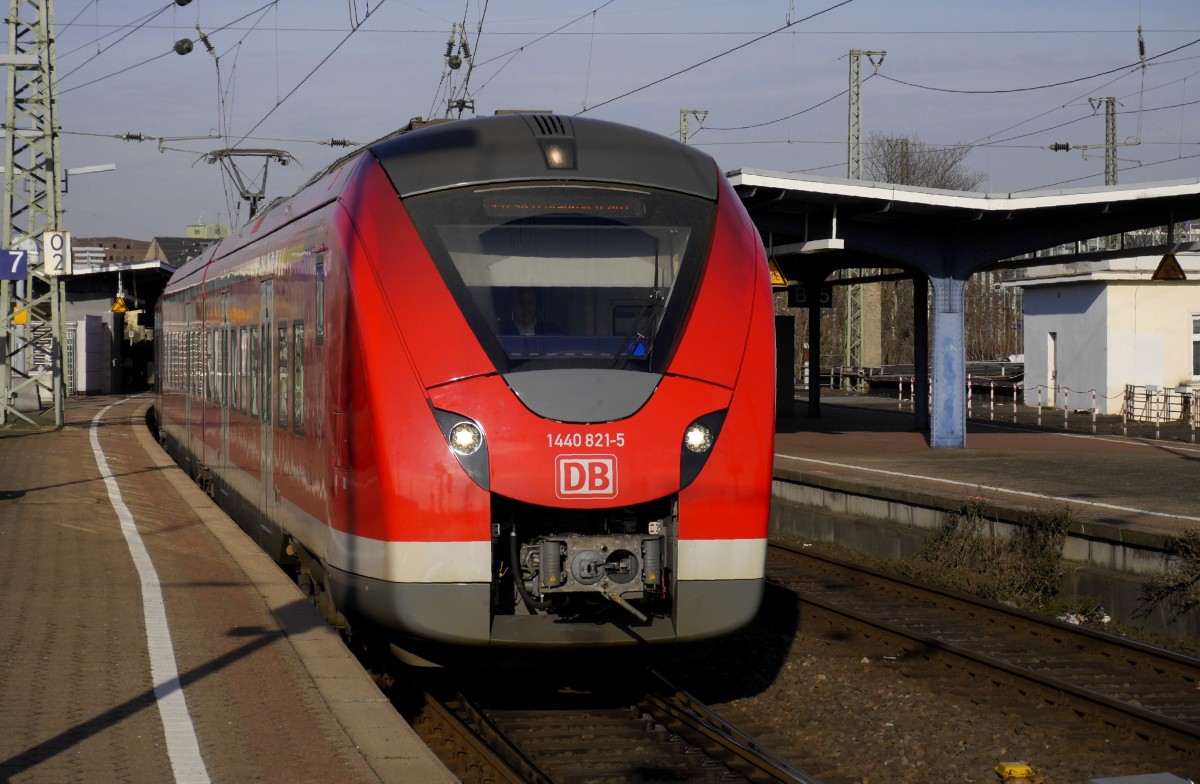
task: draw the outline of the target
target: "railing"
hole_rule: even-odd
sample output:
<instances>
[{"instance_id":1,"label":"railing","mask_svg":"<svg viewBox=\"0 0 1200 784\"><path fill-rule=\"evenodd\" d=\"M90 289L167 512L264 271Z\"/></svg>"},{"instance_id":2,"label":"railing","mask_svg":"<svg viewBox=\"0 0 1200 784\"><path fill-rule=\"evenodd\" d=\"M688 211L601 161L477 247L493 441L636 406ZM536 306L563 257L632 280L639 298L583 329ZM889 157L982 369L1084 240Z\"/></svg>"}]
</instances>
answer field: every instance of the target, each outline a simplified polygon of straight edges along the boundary
<instances>
[{"instance_id":1,"label":"railing","mask_svg":"<svg viewBox=\"0 0 1200 784\"><path fill-rule=\"evenodd\" d=\"M870 367L848 366L841 366L821 367L819 378L822 387L833 389L843 389L850 388L861 390L870 377L882 375L882 369L878 367Z\"/></svg>"},{"instance_id":2,"label":"railing","mask_svg":"<svg viewBox=\"0 0 1200 784\"><path fill-rule=\"evenodd\" d=\"M1174 389L1162 389L1155 385L1126 385L1123 398L1122 413L1123 421L1151 422L1158 426L1165 422L1180 422L1187 425L1192 429L1194 442L1194 431L1200 423L1200 393L1188 387L1178 387Z\"/></svg>"},{"instance_id":3,"label":"railing","mask_svg":"<svg viewBox=\"0 0 1200 784\"><path fill-rule=\"evenodd\" d=\"M967 419L986 417L991 420L1011 418L1012 423L1019 424L1023 417L1028 425L1049 426L1061 411L1062 429L1069 429L1073 420L1077 423L1081 415L1090 419L1091 433L1098 433L1098 399L1122 399L1121 433L1128 436L1129 423L1154 424L1154 438L1161 439L1161 427L1166 424L1181 425L1190 429L1190 441L1196 444L1196 432L1200 427L1200 392L1189 389L1162 389L1152 386L1127 385L1120 396L1101 395L1095 389L1080 391L1061 386L1055 389L1040 385L1027 389L1034 401L1027 407L1034 410L1026 414L1020 411L1019 400L1024 389L1023 384L976 379L969 375L966 380L967 396ZM913 410L916 377L899 377L897 405L902 410ZM933 386L930 378L928 382L927 404L932 408Z\"/></svg>"}]
</instances>

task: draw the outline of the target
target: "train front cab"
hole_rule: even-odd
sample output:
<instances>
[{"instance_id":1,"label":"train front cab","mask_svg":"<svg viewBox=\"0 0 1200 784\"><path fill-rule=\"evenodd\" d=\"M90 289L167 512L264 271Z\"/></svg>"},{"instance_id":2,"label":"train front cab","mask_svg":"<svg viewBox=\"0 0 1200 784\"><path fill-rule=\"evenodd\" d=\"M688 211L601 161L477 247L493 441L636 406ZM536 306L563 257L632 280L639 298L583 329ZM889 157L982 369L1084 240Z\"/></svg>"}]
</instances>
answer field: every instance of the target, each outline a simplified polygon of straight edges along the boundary
<instances>
[{"instance_id":1,"label":"train front cab","mask_svg":"<svg viewBox=\"0 0 1200 784\"><path fill-rule=\"evenodd\" d=\"M347 272L354 301L347 360L355 366L344 409L373 412L371 429L349 424L354 482L379 487L379 507L336 513L329 550L329 579L339 606L414 638L458 645L604 647L703 640L736 629L753 618L761 598L772 459L774 371L772 302L761 243L733 192L714 169L718 200L628 185L533 182L454 188L399 200L377 168L365 172L360 190L344 200L357 222ZM372 537L388 543L369 557L357 534L363 518L374 519ZM418 386L431 410L429 418L392 416L414 402Z\"/></svg>"}]
</instances>

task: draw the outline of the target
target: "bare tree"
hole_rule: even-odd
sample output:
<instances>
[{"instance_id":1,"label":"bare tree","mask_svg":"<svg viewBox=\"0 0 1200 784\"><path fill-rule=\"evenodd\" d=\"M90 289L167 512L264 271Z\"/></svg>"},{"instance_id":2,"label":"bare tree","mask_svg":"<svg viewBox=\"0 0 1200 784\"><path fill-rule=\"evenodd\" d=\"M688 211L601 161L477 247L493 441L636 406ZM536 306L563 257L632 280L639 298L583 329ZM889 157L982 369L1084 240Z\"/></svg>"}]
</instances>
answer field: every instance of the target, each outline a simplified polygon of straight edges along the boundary
<instances>
[{"instance_id":1,"label":"bare tree","mask_svg":"<svg viewBox=\"0 0 1200 784\"><path fill-rule=\"evenodd\" d=\"M873 180L897 184L962 191L975 190L983 181L986 174L965 168L964 161L971 147L963 145L938 146L924 144L916 137L894 137L875 132L869 135L863 171ZM1011 299L997 285L996 273L985 276L975 275L968 283L965 299L967 307L965 331L966 355L969 359L995 358L1020 352L1020 335L1013 322L1020 317L1013 310ZM881 283L882 356L883 364L905 364L913 362L913 281Z\"/></svg>"},{"instance_id":2,"label":"bare tree","mask_svg":"<svg viewBox=\"0 0 1200 784\"><path fill-rule=\"evenodd\" d=\"M986 174L965 168L964 162L971 148L964 145L927 145L915 137L896 137L874 132L869 135L864 152L864 174L869 180L912 186L964 191L975 190L983 181ZM997 285L1000 280L1012 276L1007 270L971 277L965 293L965 346L967 359L991 359L1021 352L1021 309L1010 291ZM868 284L881 286L880 307L882 364L913 364L915 358L913 280ZM822 358L812 357L813 365L840 365L844 352L846 300L844 286L834 286L833 307L822 312ZM797 315L796 355L798 373L808 338L806 321L802 310L792 311L780 302L776 312Z\"/></svg>"},{"instance_id":3,"label":"bare tree","mask_svg":"<svg viewBox=\"0 0 1200 784\"><path fill-rule=\"evenodd\" d=\"M966 145L939 146L923 144L918 137L893 137L872 131L867 140L864 173L871 180L896 184L965 191L975 190L985 178L985 173L964 169L963 162L972 148Z\"/></svg>"}]
</instances>

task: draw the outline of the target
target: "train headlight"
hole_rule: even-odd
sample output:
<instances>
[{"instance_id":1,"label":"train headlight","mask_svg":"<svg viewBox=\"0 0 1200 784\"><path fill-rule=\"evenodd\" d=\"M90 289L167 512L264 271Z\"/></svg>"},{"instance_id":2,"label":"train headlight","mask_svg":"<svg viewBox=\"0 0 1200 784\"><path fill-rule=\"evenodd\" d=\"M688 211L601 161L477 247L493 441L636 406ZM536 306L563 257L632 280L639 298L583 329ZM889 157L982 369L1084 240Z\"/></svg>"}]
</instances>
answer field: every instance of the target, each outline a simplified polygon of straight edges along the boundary
<instances>
[{"instance_id":1,"label":"train headlight","mask_svg":"<svg viewBox=\"0 0 1200 784\"><path fill-rule=\"evenodd\" d=\"M571 170L576 168L576 152L573 140L565 139L539 139L545 162L548 169L562 169Z\"/></svg>"},{"instance_id":2,"label":"train headlight","mask_svg":"<svg viewBox=\"0 0 1200 784\"><path fill-rule=\"evenodd\" d=\"M680 489L686 488L695 480L712 454L712 449L716 440L720 437L727 412L726 410L718 410L697 418L685 429L680 450Z\"/></svg>"},{"instance_id":3,"label":"train headlight","mask_svg":"<svg viewBox=\"0 0 1200 784\"><path fill-rule=\"evenodd\" d=\"M483 445L483 434L476 424L468 422L460 422L451 429L448 438L450 448L458 455L466 456L474 454Z\"/></svg>"},{"instance_id":4,"label":"train headlight","mask_svg":"<svg viewBox=\"0 0 1200 784\"><path fill-rule=\"evenodd\" d=\"M481 426L468 417L460 413L433 408L432 410L442 435L451 453L468 476L482 489L489 490L490 484L489 448Z\"/></svg>"},{"instance_id":5,"label":"train headlight","mask_svg":"<svg viewBox=\"0 0 1200 784\"><path fill-rule=\"evenodd\" d=\"M713 443L713 437L712 432L706 425L696 422L689 426L685 433L684 440L685 447L692 452L697 453L703 453L708 451L711 447Z\"/></svg>"}]
</instances>

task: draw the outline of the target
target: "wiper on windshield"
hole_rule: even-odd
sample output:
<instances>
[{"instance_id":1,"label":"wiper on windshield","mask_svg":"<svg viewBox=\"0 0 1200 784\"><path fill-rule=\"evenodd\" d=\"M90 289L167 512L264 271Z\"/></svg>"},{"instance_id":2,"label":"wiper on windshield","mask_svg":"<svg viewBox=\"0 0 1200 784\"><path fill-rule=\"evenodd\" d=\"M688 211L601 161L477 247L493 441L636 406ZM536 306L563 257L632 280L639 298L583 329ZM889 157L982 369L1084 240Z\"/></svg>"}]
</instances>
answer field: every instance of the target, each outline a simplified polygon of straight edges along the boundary
<instances>
[{"instance_id":1,"label":"wiper on windshield","mask_svg":"<svg viewBox=\"0 0 1200 784\"><path fill-rule=\"evenodd\" d=\"M614 356L613 369L623 369L631 359L648 360L652 348L657 312L665 301L662 293L657 287L652 289L633 320L630 328L622 340L620 346Z\"/></svg>"}]
</instances>

